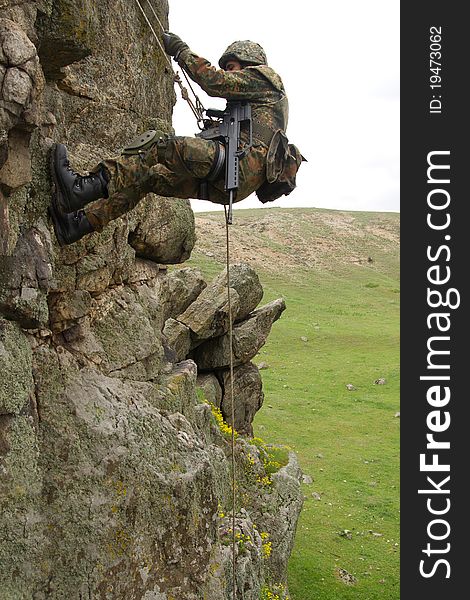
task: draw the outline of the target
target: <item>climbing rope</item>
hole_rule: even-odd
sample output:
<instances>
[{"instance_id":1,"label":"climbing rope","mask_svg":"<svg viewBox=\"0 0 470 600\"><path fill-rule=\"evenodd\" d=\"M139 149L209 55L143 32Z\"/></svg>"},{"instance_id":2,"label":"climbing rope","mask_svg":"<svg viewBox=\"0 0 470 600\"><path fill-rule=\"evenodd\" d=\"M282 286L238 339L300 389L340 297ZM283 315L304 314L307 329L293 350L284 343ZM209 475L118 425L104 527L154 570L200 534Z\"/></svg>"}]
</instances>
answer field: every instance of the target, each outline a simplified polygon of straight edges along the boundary
<instances>
[{"instance_id":1,"label":"climbing rope","mask_svg":"<svg viewBox=\"0 0 470 600\"><path fill-rule=\"evenodd\" d=\"M198 111L197 117L199 116L201 120L205 109L194 90L190 81L184 69L182 69L183 74L193 95L195 99L196 107L197 113ZM147 0L151 10L162 31L166 31L165 30L150 0ZM181 90L183 98L187 101L191 103L186 89L180 85ZM165 57L171 66L172 64L160 42L157 37L158 43L163 52ZM175 75L178 77L178 74Z\"/></svg>"},{"instance_id":2,"label":"climbing rope","mask_svg":"<svg viewBox=\"0 0 470 600\"><path fill-rule=\"evenodd\" d=\"M227 286L229 329L230 365L230 385L231 407L231 438L232 494L232 588L233 600L236 600L236 534L235 527L236 483L235 460L235 416L234 403L233 352L232 343L233 335L232 312L230 288L231 284L230 279L230 251L229 226L232 222L232 217L231 212L224 204L226 231L226 252ZM195 92L187 75L183 68L182 72L195 99L194 103L189 96L187 89L183 86L179 74L174 72L172 63L165 51L156 32L147 16L141 3L139 0L135 0L156 41L169 65L174 74L174 80L180 88L182 98L188 103L197 121L199 127L202 128L201 124L204 120L205 109ZM149 6L163 33L165 30L150 0L146 0Z\"/></svg>"},{"instance_id":3,"label":"climbing rope","mask_svg":"<svg viewBox=\"0 0 470 600\"><path fill-rule=\"evenodd\" d=\"M231 224L230 216L226 205L224 205L226 233L226 258L227 280L228 313L229 317L229 337L230 359L230 385L231 407L231 452L232 474L232 582L233 600L236 600L236 545L235 522L236 483L235 468L235 422L234 399L233 359L233 350L232 343L233 333L230 286L231 286L230 277L230 254L229 231L229 224Z\"/></svg>"},{"instance_id":4,"label":"climbing rope","mask_svg":"<svg viewBox=\"0 0 470 600\"><path fill-rule=\"evenodd\" d=\"M205 109L195 92L184 70L183 69L183 74L189 86L194 97L194 102L190 97L187 90L183 85L179 73L174 71L172 62L166 53L164 48L141 3L140 0L135 0L147 24L171 69L173 73L174 82L178 84L183 99L187 102L197 121L198 126L201 130L203 127L204 115ZM152 12L162 31L164 32L165 30L159 18L150 1L151 0L146 0Z\"/></svg>"}]
</instances>

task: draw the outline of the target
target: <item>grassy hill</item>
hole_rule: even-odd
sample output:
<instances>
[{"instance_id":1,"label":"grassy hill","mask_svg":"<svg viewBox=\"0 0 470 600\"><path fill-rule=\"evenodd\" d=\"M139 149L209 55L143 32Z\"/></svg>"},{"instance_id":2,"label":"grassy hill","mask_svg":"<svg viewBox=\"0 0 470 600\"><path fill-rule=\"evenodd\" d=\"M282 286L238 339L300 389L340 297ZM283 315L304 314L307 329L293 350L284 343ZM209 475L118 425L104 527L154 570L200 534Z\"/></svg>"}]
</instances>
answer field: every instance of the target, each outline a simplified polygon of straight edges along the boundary
<instances>
[{"instance_id":1,"label":"grassy hill","mask_svg":"<svg viewBox=\"0 0 470 600\"><path fill-rule=\"evenodd\" d=\"M304 473L312 478L312 483L303 484L305 503L289 568L291 600L399 600L399 417L399 215L391 213L365 213L310 209L260 209L234 212L234 224L230 228L232 262L246 261L257 270L265 291L264 303L282 295L286 299L287 309L281 319L275 323L268 341L254 361L269 364L262 372L265 394L265 404L255 419L255 434L269 442L287 444L297 453ZM208 277L223 269L225 258L225 229L223 213L196 214L198 241L189 264L200 267ZM385 384L374 383L384 378Z\"/></svg>"}]
</instances>

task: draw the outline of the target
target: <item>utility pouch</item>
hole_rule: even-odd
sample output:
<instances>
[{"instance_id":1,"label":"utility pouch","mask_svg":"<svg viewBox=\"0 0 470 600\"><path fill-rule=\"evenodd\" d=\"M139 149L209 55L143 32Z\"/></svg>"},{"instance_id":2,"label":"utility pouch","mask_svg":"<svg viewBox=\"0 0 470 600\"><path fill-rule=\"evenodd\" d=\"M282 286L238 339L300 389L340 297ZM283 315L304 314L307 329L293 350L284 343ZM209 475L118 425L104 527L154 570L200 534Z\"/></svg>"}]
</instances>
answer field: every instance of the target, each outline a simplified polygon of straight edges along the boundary
<instances>
[{"instance_id":1,"label":"utility pouch","mask_svg":"<svg viewBox=\"0 0 470 600\"><path fill-rule=\"evenodd\" d=\"M160 139L166 135L162 131L158 130L148 130L141 134L140 134L135 138L123 149L122 154L125 155L136 155L144 153L148 150L160 140Z\"/></svg>"},{"instance_id":2,"label":"utility pouch","mask_svg":"<svg viewBox=\"0 0 470 600\"><path fill-rule=\"evenodd\" d=\"M301 163L306 160L302 155L299 149L293 144L289 143L286 135L283 131L279 129L274 134L270 143L266 160L266 180L256 192L258 199L263 203L274 201L284 195L290 194L296 188L296 175Z\"/></svg>"}]
</instances>

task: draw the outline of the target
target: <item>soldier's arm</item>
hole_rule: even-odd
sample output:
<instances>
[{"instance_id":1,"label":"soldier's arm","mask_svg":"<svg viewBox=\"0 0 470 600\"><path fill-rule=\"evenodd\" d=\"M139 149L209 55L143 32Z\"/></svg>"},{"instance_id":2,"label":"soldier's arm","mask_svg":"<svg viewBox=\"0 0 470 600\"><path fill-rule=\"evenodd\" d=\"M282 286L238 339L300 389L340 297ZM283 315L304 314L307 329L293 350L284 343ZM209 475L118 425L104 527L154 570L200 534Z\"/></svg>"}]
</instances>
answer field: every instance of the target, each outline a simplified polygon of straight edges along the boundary
<instances>
[{"instance_id":1,"label":"soldier's arm","mask_svg":"<svg viewBox=\"0 0 470 600\"><path fill-rule=\"evenodd\" d=\"M179 65L185 69L189 76L210 96L222 97L228 100L254 100L263 96L272 91L272 87L257 71L250 69L243 69L239 71L233 71L227 72L214 66L204 58L197 55L188 49L182 52L178 58Z\"/></svg>"}]
</instances>

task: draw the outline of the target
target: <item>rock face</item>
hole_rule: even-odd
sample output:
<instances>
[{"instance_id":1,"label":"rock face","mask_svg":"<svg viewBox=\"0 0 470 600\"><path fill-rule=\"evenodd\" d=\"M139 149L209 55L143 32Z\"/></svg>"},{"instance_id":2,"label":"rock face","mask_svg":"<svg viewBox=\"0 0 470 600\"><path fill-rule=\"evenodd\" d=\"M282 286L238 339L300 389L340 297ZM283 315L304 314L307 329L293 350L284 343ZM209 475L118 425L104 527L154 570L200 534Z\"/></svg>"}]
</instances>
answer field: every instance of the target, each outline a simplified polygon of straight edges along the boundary
<instances>
[{"instance_id":1,"label":"rock face","mask_svg":"<svg viewBox=\"0 0 470 600\"><path fill-rule=\"evenodd\" d=\"M286 583L286 567L302 502L299 486L300 473L294 454L286 452L275 473L267 469L269 449L250 440L254 415L264 398L257 368L249 362L282 310L256 309L263 293L256 274L246 265L234 266L231 281L233 292L232 315L227 314L224 274L208 286L197 269L168 269L162 265L183 263L190 255L195 239L194 220L188 201L148 196L132 211L103 230L63 249L57 245L47 213L51 191L46 159L53 140L66 143L75 169L91 169L100 158L116 154L136 133L151 128L172 131L171 116L175 98L171 73L135 3L125 0L93 2L86 0L0 0L0 532L1 600L81 598L140 600L230 600L232 581L230 535L231 487L231 449L223 417L228 418L227 331L231 320L234 325L237 366L233 376L238 398L235 409L236 447L237 498L235 506L237 533L252 541L237 546L236 578L238 599L258 600L262 588ZM167 0L152 1L163 26L168 27ZM222 344L203 368L202 356L209 356L209 344ZM200 387L214 406L201 400ZM273 546L267 554L267 538Z\"/></svg>"},{"instance_id":2,"label":"rock face","mask_svg":"<svg viewBox=\"0 0 470 600\"><path fill-rule=\"evenodd\" d=\"M249 265L241 263L230 265L231 312L229 311L227 297L227 274L226 269L208 285L181 314L166 320L163 332L171 356L180 360L186 357L195 361L199 370L198 385L208 401L221 410L224 420L232 426L232 378L230 374L230 359L232 354L233 365L234 426L237 432L249 436L253 435L253 419L263 402L262 382L258 367L250 362L264 344L273 324L286 308L282 297L253 311L264 293L257 275ZM230 323L232 323L232 353L230 351Z\"/></svg>"},{"instance_id":3,"label":"rock face","mask_svg":"<svg viewBox=\"0 0 470 600\"><path fill-rule=\"evenodd\" d=\"M234 405L234 416L235 428L238 432L249 436L253 436L253 420L256 413L261 407L264 399L264 394L262 390L262 382L257 366L251 363L247 363L235 368L233 372L233 381ZM224 392L221 402L221 406L222 412L226 417L227 422L231 424L232 420L231 415L231 377L229 369L220 372Z\"/></svg>"}]
</instances>

